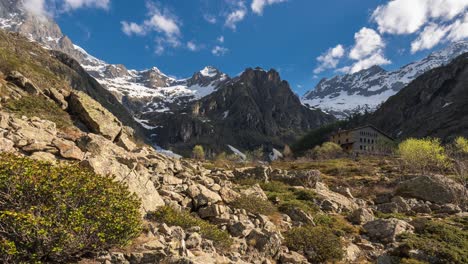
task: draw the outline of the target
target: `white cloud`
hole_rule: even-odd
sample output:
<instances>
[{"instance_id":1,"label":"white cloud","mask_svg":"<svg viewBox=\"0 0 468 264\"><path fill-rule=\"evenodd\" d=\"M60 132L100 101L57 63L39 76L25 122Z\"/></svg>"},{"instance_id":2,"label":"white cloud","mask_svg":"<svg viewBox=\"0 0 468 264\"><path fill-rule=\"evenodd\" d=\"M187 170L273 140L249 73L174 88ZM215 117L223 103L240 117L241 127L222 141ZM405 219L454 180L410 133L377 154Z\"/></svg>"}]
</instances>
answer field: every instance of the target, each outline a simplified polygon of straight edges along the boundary
<instances>
[{"instance_id":1,"label":"white cloud","mask_svg":"<svg viewBox=\"0 0 468 264\"><path fill-rule=\"evenodd\" d=\"M349 55L350 58L356 60L360 60L380 50L386 46L379 34L375 30L364 27L358 32L354 36L355 40L355 44L351 51Z\"/></svg>"},{"instance_id":2,"label":"white cloud","mask_svg":"<svg viewBox=\"0 0 468 264\"><path fill-rule=\"evenodd\" d=\"M355 73L362 70L367 69L373 66L378 65L386 65L391 63L391 61L385 58L383 54L379 52L375 53L370 56L355 63L349 68L349 73Z\"/></svg>"},{"instance_id":3,"label":"white cloud","mask_svg":"<svg viewBox=\"0 0 468 264\"><path fill-rule=\"evenodd\" d=\"M452 41L457 41L462 40L468 38L468 14L466 14L463 18L456 21L450 26L450 31L448 34L447 38Z\"/></svg>"},{"instance_id":4,"label":"white cloud","mask_svg":"<svg viewBox=\"0 0 468 264\"><path fill-rule=\"evenodd\" d=\"M337 45L337 46L328 50L323 54L321 56L317 57L317 61L320 63L318 67L314 70L314 73L317 74L322 72L328 69L332 69L336 68L338 64L340 59L344 56L345 52L344 47L341 45Z\"/></svg>"},{"instance_id":5,"label":"white cloud","mask_svg":"<svg viewBox=\"0 0 468 264\"><path fill-rule=\"evenodd\" d=\"M227 15L225 23L225 26L232 29L232 30L236 30L236 24L242 21L245 17L247 13L247 10L243 1L241 1L237 3L235 9Z\"/></svg>"},{"instance_id":6,"label":"white cloud","mask_svg":"<svg viewBox=\"0 0 468 264\"><path fill-rule=\"evenodd\" d=\"M386 4L380 6L372 13L372 20L376 22L381 33L400 34L411 34L417 31L432 19L450 20L465 12L468 7L468 0L393 0Z\"/></svg>"},{"instance_id":7,"label":"white cloud","mask_svg":"<svg viewBox=\"0 0 468 264\"><path fill-rule=\"evenodd\" d=\"M146 34L144 27L137 24L133 22L127 23L129 22L123 21L121 23L122 27L122 31L127 35L130 36L134 34L137 35L142 35Z\"/></svg>"},{"instance_id":8,"label":"white cloud","mask_svg":"<svg viewBox=\"0 0 468 264\"><path fill-rule=\"evenodd\" d=\"M122 30L126 35L130 36L134 34L142 36L154 31L161 34L155 39L156 44L155 53L159 55L163 54L167 47L179 47L181 44L181 36L180 23L177 17L173 15L167 10L163 10L154 4L149 3L147 6L149 10L149 18L145 20L140 24L132 22L122 21Z\"/></svg>"},{"instance_id":9,"label":"white cloud","mask_svg":"<svg viewBox=\"0 0 468 264\"><path fill-rule=\"evenodd\" d=\"M110 0L63 0L65 9L69 10L72 9L76 9L85 7L92 8L98 8L107 9L109 8Z\"/></svg>"},{"instance_id":10,"label":"white cloud","mask_svg":"<svg viewBox=\"0 0 468 264\"><path fill-rule=\"evenodd\" d=\"M411 52L414 53L421 50L430 49L437 45L444 37L447 33L449 29L448 27L440 26L434 23L432 23L427 26L424 29L419 35L418 38L411 43Z\"/></svg>"},{"instance_id":11,"label":"white cloud","mask_svg":"<svg viewBox=\"0 0 468 264\"><path fill-rule=\"evenodd\" d=\"M257 14L260 15L263 13L263 8L264 10L265 6L274 4L279 3L285 2L288 0L253 0L251 6L252 11Z\"/></svg>"},{"instance_id":12,"label":"white cloud","mask_svg":"<svg viewBox=\"0 0 468 264\"><path fill-rule=\"evenodd\" d=\"M198 51L203 48L203 45L196 44L194 41L188 41L186 45L189 50L192 51Z\"/></svg>"},{"instance_id":13,"label":"white cloud","mask_svg":"<svg viewBox=\"0 0 468 264\"><path fill-rule=\"evenodd\" d=\"M224 43L225 39L224 36L219 36L217 39L218 42L220 43Z\"/></svg>"},{"instance_id":14,"label":"white cloud","mask_svg":"<svg viewBox=\"0 0 468 264\"><path fill-rule=\"evenodd\" d=\"M176 19L171 17L167 15L162 14L159 10L155 10L150 19L149 20L145 20L144 25L150 29L152 29L158 32L163 33L169 36L179 35L180 34L180 30L178 25Z\"/></svg>"},{"instance_id":15,"label":"white cloud","mask_svg":"<svg viewBox=\"0 0 468 264\"><path fill-rule=\"evenodd\" d=\"M23 8L27 11L36 16L41 17L48 15L48 13L45 8L45 0L25 0L23 3Z\"/></svg>"},{"instance_id":16,"label":"white cloud","mask_svg":"<svg viewBox=\"0 0 468 264\"><path fill-rule=\"evenodd\" d=\"M24 0L23 5L24 9L34 15L40 18L49 16L53 15L54 11L59 13L66 12L81 8L91 8L108 9L110 4L110 0Z\"/></svg>"},{"instance_id":17,"label":"white cloud","mask_svg":"<svg viewBox=\"0 0 468 264\"><path fill-rule=\"evenodd\" d=\"M218 56L222 56L226 54L226 53L230 50L224 47L219 46L215 46L212 50L213 51L211 51L213 55Z\"/></svg>"},{"instance_id":18,"label":"white cloud","mask_svg":"<svg viewBox=\"0 0 468 264\"><path fill-rule=\"evenodd\" d=\"M217 21L216 17L212 15L208 14L204 14L203 17L207 22L211 24L215 24Z\"/></svg>"}]
</instances>

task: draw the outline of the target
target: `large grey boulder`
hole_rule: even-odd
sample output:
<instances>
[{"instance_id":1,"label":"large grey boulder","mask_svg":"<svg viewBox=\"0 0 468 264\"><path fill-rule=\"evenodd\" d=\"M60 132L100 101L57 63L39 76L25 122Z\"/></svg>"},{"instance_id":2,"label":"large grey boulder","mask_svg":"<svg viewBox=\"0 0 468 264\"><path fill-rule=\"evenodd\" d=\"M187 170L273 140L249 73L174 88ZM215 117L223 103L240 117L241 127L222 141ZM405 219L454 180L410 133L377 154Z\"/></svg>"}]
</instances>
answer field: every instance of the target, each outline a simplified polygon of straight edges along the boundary
<instances>
[{"instance_id":1,"label":"large grey boulder","mask_svg":"<svg viewBox=\"0 0 468 264\"><path fill-rule=\"evenodd\" d=\"M155 187L151 179L151 175L150 171L139 163L136 156L131 156L127 151L101 136L93 134L89 134L80 140L79 147L86 152L86 156L82 163L83 165L92 169L95 173L103 175L112 175L116 177L115 180L127 184L129 190L139 196L142 201L142 212L154 211L165 204Z\"/></svg>"},{"instance_id":2,"label":"large grey boulder","mask_svg":"<svg viewBox=\"0 0 468 264\"><path fill-rule=\"evenodd\" d=\"M386 244L396 242L397 236L403 233L408 232L413 232L414 228L413 226L406 222L395 218L389 219L380 219L366 223L363 227L370 239L374 241L380 242Z\"/></svg>"},{"instance_id":3,"label":"large grey boulder","mask_svg":"<svg viewBox=\"0 0 468 264\"><path fill-rule=\"evenodd\" d=\"M396 193L404 197L415 198L440 204L453 203L457 203L465 199L466 194L463 185L460 184L442 175L432 175L430 176L420 176L400 183L397 188Z\"/></svg>"},{"instance_id":4,"label":"large grey boulder","mask_svg":"<svg viewBox=\"0 0 468 264\"><path fill-rule=\"evenodd\" d=\"M86 94L78 91L74 91L71 95L69 101L69 107L71 112L78 116L80 120L84 123L89 130L94 133L99 134L112 141L114 141L120 134L122 130L122 125L120 121L109 111L96 101Z\"/></svg>"},{"instance_id":5,"label":"large grey boulder","mask_svg":"<svg viewBox=\"0 0 468 264\"><path fill-rule=\"evenodd\" d=\"M246 238L248 244L252 246L267 256L273 256L277 254L281 246L282 242L282 237L280 233L272 232L265 230L253 229Z\"/></svg>"},{"instance_id":6,"label":"large grey boulder","mask_svg":"<svg viewBox=\"0 0 468 264\"><path fill-rule=\"evenodd\" d=\"M195 207L199 207L207 205L211 205L219 202L223 200L222 199L221 196L217 193L210 190L208 188L203 185L199 184L193 184L187 189L187 193L192 200Z\"/></svg>"},{"instance_id":7,"label":"large grey boulder","mask_svg":"<svg viewBox=\"0 0 468 264\"><path fill-rule=\"evenodd\" d=\"M321 202L321 206L322 210L329 212L335 212L339 213L344 212L349 212L353 211L359 207L354 201L341 194L331 191L328 186L321 182L317 182L314 190L315 190L318 198Z\"/></svg>"}]
</instances>

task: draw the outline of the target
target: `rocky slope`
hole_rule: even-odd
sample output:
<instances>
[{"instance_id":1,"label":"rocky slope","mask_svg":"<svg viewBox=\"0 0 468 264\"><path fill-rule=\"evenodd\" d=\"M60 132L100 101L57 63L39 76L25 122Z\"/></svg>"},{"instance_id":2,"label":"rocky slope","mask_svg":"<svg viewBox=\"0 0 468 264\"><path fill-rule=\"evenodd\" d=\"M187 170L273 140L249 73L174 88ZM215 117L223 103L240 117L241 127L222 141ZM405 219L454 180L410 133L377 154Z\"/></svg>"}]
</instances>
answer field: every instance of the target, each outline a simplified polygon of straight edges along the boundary
<instances>
[{"instance_id":1,"label":"rocky slope","mask_svg":"<svg viewBox=\"0 0 468 264\"><path fill-rule=\"evenodd\" d=\"M434 69L422 75L412 82L398 93L390 98L373 114L365 118L364 123L371 123L399 138L414 137L424 137L428 136L441 138L447 141L456 136L468 136L468 108L465 106L468 101L468 52L453 60L449 65Z\"/></svg>"},{"instance_id":2,"label":"rocky slope","mask_svg":"<svg viewBox=\"0 0 468 264\"><path fill-rule=\"evenodd\" d=\"M150 112L142 114L141 118L148 121L148 123L163 126L154 128L156 142L166 147L173 147L183 150L190 150L194 144L202 144L213 151L218 152L229 145L244 149L252 149L261 146L282 148L285 143L290 143L307 131L333 121L333 117L316 110L311 110L301 105L300 101L291 90L288 83L280 79L278 72L271 70L267 72L261 68L245 70L240 76L220 85L217 91L191 103L186 107L172 113L160 113Z\"/></svg>"},{"instance_id":3,"label":"rocky slope","mask_svg":"<svg viewBox=\"0 0 468 264\"><path fill-rule=\"evenodd\" d=\"M306 93L302 99L303 103L312 107L319 108L331 113L340 118L343 118L356 111L362 112L367 111L374 111L380 104L384 102L391 96L395 94L416 78L426 72L437 67L447 64L455 58L463 53L468 52L468 41L461 41L450 45L440 51L434 52L427 57L419 61L406 65L395 71L389 72L377 66L352 74L337 76L330 79L324 79L312 90Z\"/></svg>"}]
</instances>

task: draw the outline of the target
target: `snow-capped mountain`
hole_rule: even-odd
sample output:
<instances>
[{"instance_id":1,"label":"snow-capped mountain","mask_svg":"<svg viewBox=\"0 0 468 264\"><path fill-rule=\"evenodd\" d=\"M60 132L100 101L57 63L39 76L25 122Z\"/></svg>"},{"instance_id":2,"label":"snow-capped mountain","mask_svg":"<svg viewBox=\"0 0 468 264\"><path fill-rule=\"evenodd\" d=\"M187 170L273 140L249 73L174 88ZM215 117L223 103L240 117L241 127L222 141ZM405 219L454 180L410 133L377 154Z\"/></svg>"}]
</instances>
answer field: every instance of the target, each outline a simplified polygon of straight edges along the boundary
<instances>
[{"instance_id":1,"label":"snow-capped mountain","mask_svg":"<svg viewBox=\"0 0 468 264\"><path fill-rule=\"evenodd\" d=\"M395 71L388 72L378 66L373 67L353 74L349 74L321 80L319 84L312 90L306 93L302 98L302 103L310 107L319 108L333 114L339 118L344 118L350 114L357 111L373 111L382 103L386 101L390 96L394 95L412 81L424 73L435 68L449 63L458 56L468 51L468 41L461 41L450 45L440 51L434 52L427 57L419 61L407 65Z\"/></svg>"},{"instance_id":2,"label":"snow-capped mountain","mask_svg":"<svg viewBox=\"0 0 468 264\"><path fill-rule=\"evenodd\" d=\"M137 119L142 114L149 112L166 112L171 111L175 108L179 108L189 102L197 100L214 92L221 84L229 79L229 77L212 66L208 66L198 72L194 73L192 77L183 79L178 79L169 76L161 72L158 68L154 67L150 69L140 71L134 70L128 70L122 65L117 65L103 64L99 66L90 66L84 65L84 68L104 86L110 91L128 108L133 112Z\"/></svg>"}]
</instances>

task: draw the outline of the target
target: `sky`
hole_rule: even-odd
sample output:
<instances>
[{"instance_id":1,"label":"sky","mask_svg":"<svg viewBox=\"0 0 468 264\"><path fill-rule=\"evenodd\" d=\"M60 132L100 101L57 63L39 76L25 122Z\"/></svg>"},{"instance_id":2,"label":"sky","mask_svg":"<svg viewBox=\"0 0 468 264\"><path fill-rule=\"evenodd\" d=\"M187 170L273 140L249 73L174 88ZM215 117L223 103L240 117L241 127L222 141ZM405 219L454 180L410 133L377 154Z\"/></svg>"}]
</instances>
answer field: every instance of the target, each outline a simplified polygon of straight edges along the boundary
<instances>
[{"instance_id":1,"label":"sky","mask_svg":"<svg viewBox=\"0 0 468 264\"><path fill-rule=\"evenodd\" d=\"M234 77L248 67L273 68L280 72L282 78L288 81L295 92L300 95L313 88L323 78L329 78L339 74L352 73L377 65L391 71L413 61L420 59L452 42L468 38L468 0L256 0L73 0L25 0L25 6L38 13L54 17L62 29L74 42L96 57L112 64L124 64L127 68L140 70L155 66L165 73L178 78L188 77L209 64Z\"/></svg>"}]
</instances>

